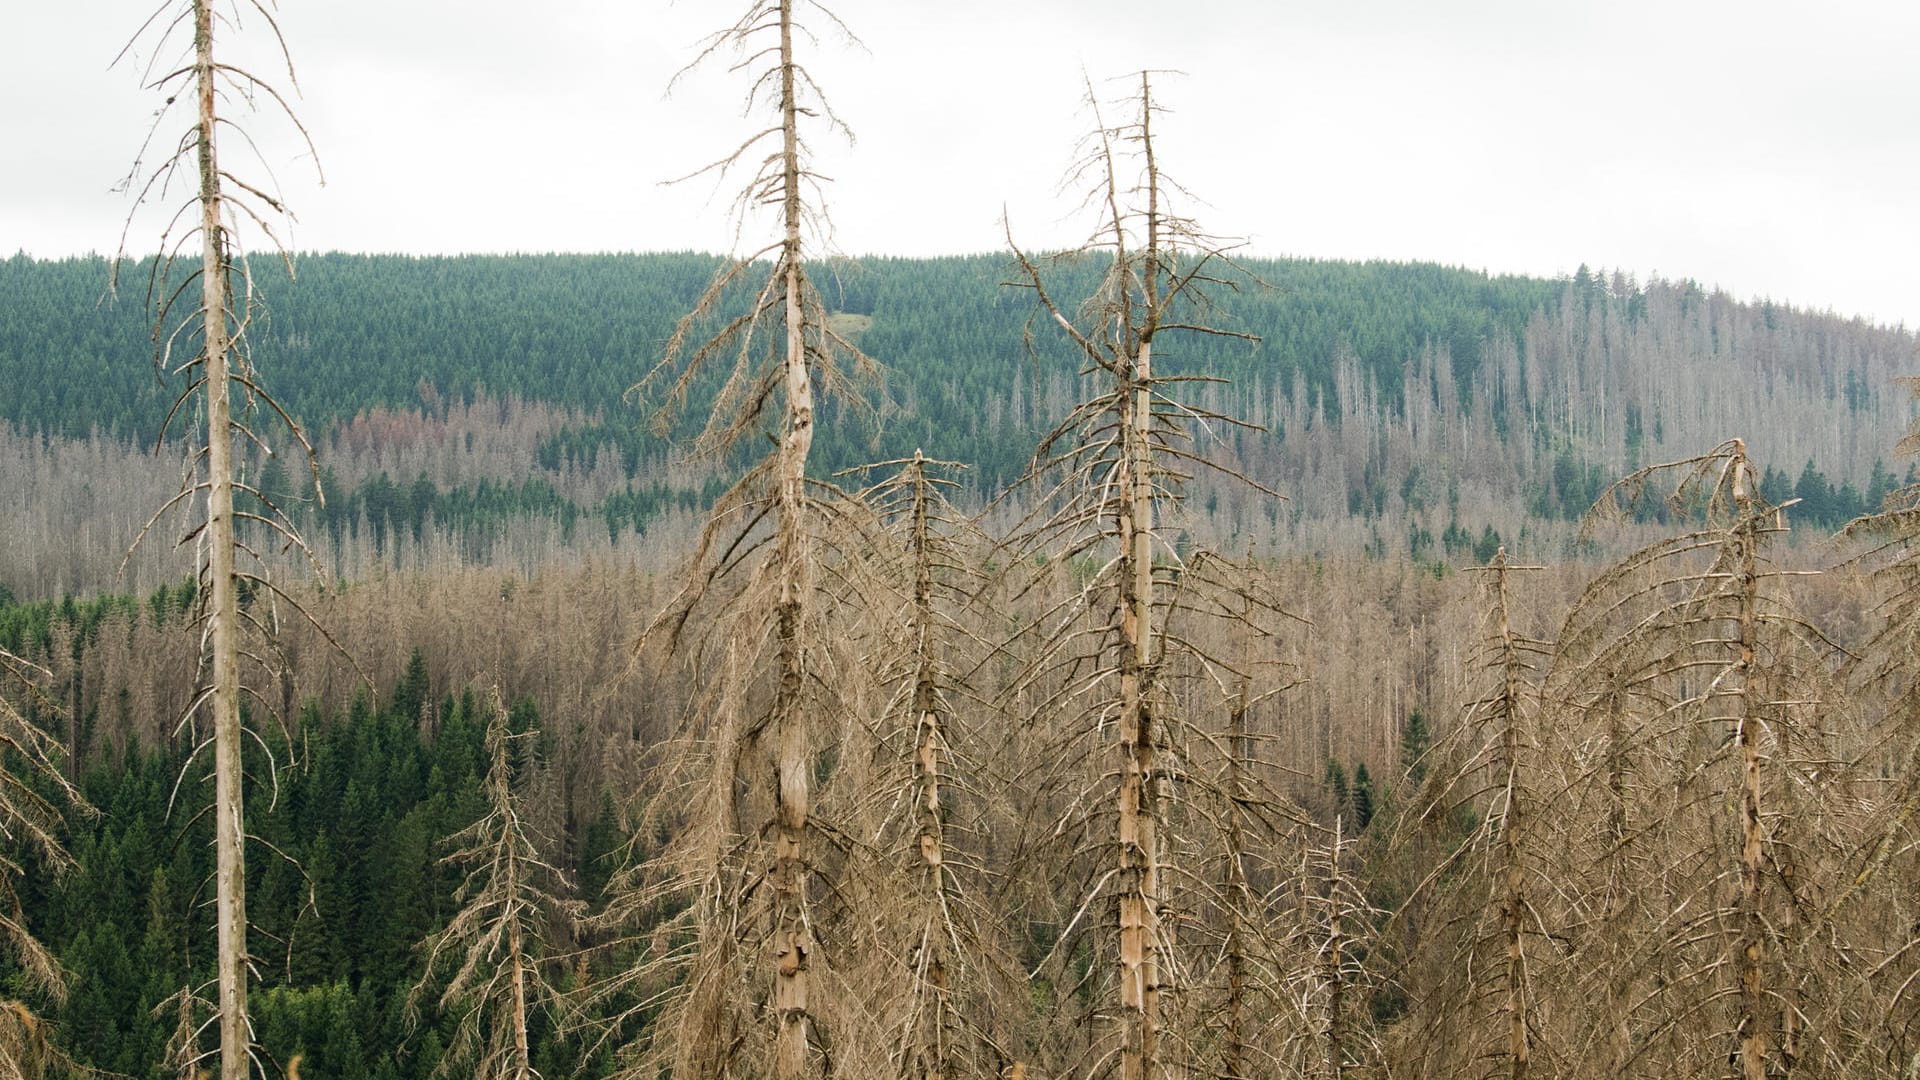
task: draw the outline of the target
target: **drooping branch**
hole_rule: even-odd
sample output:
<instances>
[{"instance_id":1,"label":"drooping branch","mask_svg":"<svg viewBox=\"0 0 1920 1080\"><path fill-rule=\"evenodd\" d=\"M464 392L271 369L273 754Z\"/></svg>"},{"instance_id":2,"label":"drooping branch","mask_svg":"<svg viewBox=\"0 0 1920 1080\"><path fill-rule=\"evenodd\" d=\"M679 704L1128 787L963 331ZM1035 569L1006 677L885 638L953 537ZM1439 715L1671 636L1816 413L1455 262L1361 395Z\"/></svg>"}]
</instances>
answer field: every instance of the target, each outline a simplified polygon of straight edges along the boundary
<instances>
[{"instance_id":1,"label":"drooping branch","mask_svg":"<svg viewBox=\"0 0 1920 1080\"><path fill-rule=\"evenodd\" d=\"M672 756L652 781L660 791L699 791L696 798L652 811L671 837L617 879L622 889L601 925L625 931L667 917L693 945L649 950L648 958L605 983L600 1000L620 999L615 1026L664 1004L663 1026L628 1047L635 1076L664 1065L685 1076L730 1075L744 1068L787 1080L820 1072L829 1053L828 1019L848 1009L826 963L824 940L846 834L820 819L820 755L831 754L860 692L840 622L860 607L846 586L873 531L870 516L833 484L808 476L821 392L860 406L851 384L873 364L829 325L824 303L808 277L807 235L823 225L803 126L819 118L839 126L799 59L794 0L753 0L739 19L707 40L695 63L732 51L749 79L748 109L772 113L770 122L701 172L728 173L745 162L753 168L734 203L742 221L759 207L777 214L778 238L723 266L674 331L660 360L629 393L652 404L656 428L668 432L710 373L721 383L694 450L723 470L739 467L742 450L772 444L717 501L699 538L682 590L635 644L634 665L657 647L702 669L702 690ZM723 315L742 296L746 310Z\"/></svg>"}]
</instances>

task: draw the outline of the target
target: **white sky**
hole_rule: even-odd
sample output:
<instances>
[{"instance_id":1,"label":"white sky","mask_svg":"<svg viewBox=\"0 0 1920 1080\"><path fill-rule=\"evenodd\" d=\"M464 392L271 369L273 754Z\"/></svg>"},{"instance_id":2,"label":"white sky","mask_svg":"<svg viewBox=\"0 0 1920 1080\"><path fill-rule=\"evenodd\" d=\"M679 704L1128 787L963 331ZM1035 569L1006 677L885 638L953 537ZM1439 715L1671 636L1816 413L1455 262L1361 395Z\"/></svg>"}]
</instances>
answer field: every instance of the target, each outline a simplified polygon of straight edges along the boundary
<instances>
[{"instance_id":1,"label":"white sky","mask_svg":"<svg viewBox=\"0 0 1920 1080\"><path fill-rule=\"evenodd\" d=\"M1736 293L1920 326L1920 3L1904 0L1109 0L841 0L834 7L866 45L852 48L821 18L804 57L859 141L813 133L842 252L917 255L1000 250L1003 206L1024 246L1077 240L1084 221L1055 190L1088 119L1080 107L1084 73L1100 84L1145 66L1186 72L1162 82L1161 160L1208 205L1196 213L1214 231L1249 237L1254 254L1437 261L1500 272L1567 275L1580 263L1698 280ZM414 252L720 250L732 246L728 187L660 184L728 152L753 128L740 114L745 81L717 64L665 92L703 34L736 16L737 0L281 0L278 16L300 74L298 109L319 148L325 187L273 116L249 124L298 217L298 249ZM110 190L129 167L160 97L140 89L137 67L107 65L159 0L62 0L11 6L9 57L0 78L0 252L50 256L115 249L131 200ZM254 67L266 26L250 17L227 55ZM150 249L164 213L136 220L131 247ZM246 177L262 175L229 139L227 158Z\"/></svg>"}]
</instances>

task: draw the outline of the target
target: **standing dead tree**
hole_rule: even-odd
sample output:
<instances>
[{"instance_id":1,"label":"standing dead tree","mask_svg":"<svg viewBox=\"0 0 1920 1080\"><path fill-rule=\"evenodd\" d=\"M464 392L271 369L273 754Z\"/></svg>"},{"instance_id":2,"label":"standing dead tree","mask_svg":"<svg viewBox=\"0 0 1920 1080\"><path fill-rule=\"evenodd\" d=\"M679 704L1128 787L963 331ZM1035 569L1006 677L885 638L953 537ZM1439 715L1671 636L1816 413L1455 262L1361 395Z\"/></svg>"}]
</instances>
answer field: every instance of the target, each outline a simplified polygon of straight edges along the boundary
<instances>
[{"instance_id":1,"label":"standing dead tree","mask_svg":"<svg viewBox=\"0 0 1920 1080\"><path fill-rule=\"evenodd\" d=\"M509 732L506 707L496 687L490 693L490 716L485 736L489 765L484 784L488 812L449 839L457 848L441 861L468 871L455 896L460 909L423 944L425 973L408 997L408 1022L416 1021L421 1003L433 985L443 986L436 1003L441 1012L458 1011L460 1017L451 1041L433 1076L450 1076L456 1068L477 1080L531 1080L538 1075L531 1064L530 1025L539 1009L557 1017L561 993L549 980L538 949L555 925L564 926L579 914L580 905L557 894L553 886L564 886L564 875L544 858L522 810L522 799L515 789L514 742L533 742L538 731Z\"/></svg>"},{"instance_id":2,"label":"standing dead tree","mask_svg":"<svg viewBox=\"0 0 1920 1080\"><path fill-rule=\"evenodd\" d=\"M1372 988L1365 956L1373 944L1371 929L1382 916L1367 899L1348 862L1357 841L1345 832L1345 821L1337 815L1331 823L1302 830L1295 869L1283 885L1293 904L1294 922L1290 932L1277 942L1290 1022L1278 1035L1271 1054L1277 1063L1270 1074L1326 1080L1376 1074L1381 1053L1368 1011Z\"/></svg>"},{"instance_id":3,"label":"standing dead tree","mask_svg":"<svg viewBox=\"0 0 1920 1080\"><path fill-rule=\"evenodd\" d=\"M1880 624L1846 668L1849 713L1865 720L1848 732L1853 796L1862 808L1843 880L1826 913L1834 934L1847 943L1854 970L1852 982L1836 993L1830 1006L1852 1049L1845 1062L1848 1075L1906 1077L1920 1071L1920 905L1915 904L1915 883L1920 877L1920 711L1920 540L1920 485L1907 485L1889 494L1883 507L1848 524L1842 535L1859 546L1842 567L1865 576ZM1904 454L1920 453L1920 426L1899 444ZM1906 387L1920 397L1920 379L1907 379Z\"/></svg>"},{"instance_id":4,"label":"standing dead tree","mask_svg":"<svg viewBox=\"0 0 1920 1080\"><path fill-rule=\"evenodd\" d=\"M1595 579L1567 619L1547 686L1547 697L1599 722L1569 725L1555 756L1573 762L1561 818L1588 828L1565 846L1585 859L1564 869L1573 953L1568 971L1582 974L1585 1023L1573 1036L1567 1066L1582 1075L1706 1075L1731 1062L1749 1080L1796 1068L1821 1068L1840 1050L1833 1031L1810 1023L1832 986L1834 958L1810 928L1820 906L1821 871L1837 854L1830 790L1840 769L1817 716L1842 653L1795 613L1785 584L1792 573L1767 561L1768 538L1784 529L1783 514L1758 496L1758 475L1737 438L1706 454L1637 471L1605 493L1589 522L1634 510L1649 482L1672 480L1666 512L1701 526L1633 554Z\"/></svg>"},{"instance_id":5,"label":"standing dead tree","mask_svg":"<svg viewBox=\"0 0 1920 1080\"><path fill-rule=\"evenodd\" d=\"M1484 690L1467 708L1466 720L1433 753L1440 767L1402 822L1406 828L1458 834L1461 821L1474 824L1408 898L1428 930L1417 938L1405 981L1421 988L1410 1018L1395 1029L1394 1066L1412 1075L1439 1077L1528 1076L1540 1055L1549 1075L1564 1075L1566 1067L1551 1054L1536 1055L1540 1006L1533 987L1553 983L1534 974L1544 936L1553 933L1556 906L1539 902L1553 891L1552 856L1560 847L1545 809L1548 771L1539 761L1537 683L1551 646L1515 630L1509 575L1542 567L1512 565L1503 546L1485 569L1488 617L1479 660Z\"/></svg>"},{"instance_id":6,"label":"standing dead tree","mask_svg":"<svg viewBox=\"0 0 1920 1080\"><path fill-rule=\"evenodd\" d=\"M148 529L173 507L204 497L206 515L181 538L196 549L201 605L195 624L203 632L205 681L182 723L191 727L194 753L210 748L213 758L219 1055L222 1080L243 1080L250 1072L251 1048L246 902L242 693L252 693L265 713L275 712L273 701L250 690L242 665L267 670L267 648L281 605L300 606L269 579L256 544L276 542L305 551L290 521L268 496L244 481L237 451L250 444L273 454L252 420L260 410L276 414L307 460L318 496L318 474L309 444L297 425L260 386L248 346L260 309L240 235L246 226L261 231L292 272L292 263L272 223L287 212L269 182L243 180L221 153L223 131L253 142L219 106L223 103L271 101L291 122L309 153L312 146L275 83L216 55L216 26L239 28L243 11L268 25L291 85L294 73L271 10L259 0L223 6L212 0L167 0L127 48L148 47L143 80L166 98L153 127L158 136L177 103L191 102L192 121L156 166L136 161L128 186L139 184L138 200L164 199L182 174L193 176L193 195L173 211L151 264L148 297L154 309L155 362L163 374L187 381L159 436L183 410L204 419L204 439L192 440L182 488L149 522ZM211 735L201 736L197 719L205 711ZM242 590L255 594L243 607Z\"/></svg>"},{"instance_id":7,"label":"standing dead tree","mask_svg":"<svg viewBox=\"0 0 1920 1080\"><path fill-rule=\"evenodd\" d=\"M1085 365L1091 391L1041 442L1023 486L1034 505L1011 542L1023 562L1035 557L1086 576L1073 587L1054 577L1063 597L1037 617L1026 643L1028 671L1010 690L1032 701L1031 717L1087 748L1059 750L1059 761L1105 762L1090 771L1089 788L1070 795L1054 837L1092 839L1092 812L1111 814L1105 859L1062 861L1076 872L1090 872L1079 912L1105 904L1112 913L1108 987L1114 1037L1088 1046L1077 1071L1116 1064L1124 1080L1161 1076L1164 996L1176 984L1172 929L1162 917L1175 887L1167 869L1175 717L1163 678L1169 656L1195 652L1188 636L1167 633L1165 621L1181 559L1156 522L1177 507L1188 468L1215 467L1194 445L1194 430L1239 423L1176 397L1182 383L1214 381L1203 375L1163 375L1155 370L1155 347L1187 335L1249 337L1211 324L1210 285L1232 289L1240 279L1224 242L1173 211L1170 200L1181 192L1155 157L1153 125L1158 114L1150 73L1142 72L1131 120L1109 127L1090 88L1097 123L1074 179L1085 181L1101 222L1090 240L1067 257L1104 257L1105 269L1094 295L1077 311L1055 298L1041 263L1012 243L1021 285L1035 293L1038 315L1058 327ZM1057 963L1073 952L1054 948Z\"/></svg>"},{"instance_id":8,"label":"standing dead tree","mask_svg":"<svg viewBox=\"0 0 1920 1080\"><path fill-rule=\"evenodd\" d=\"M1294 975L1314 962L1288 947L1304 944L1295 933L1308 896L1296 888L1304 868L1298 857L1313 826L1308 814L1282 792L1287 778L1273 758L1274 731L1262 721L1277 698L1303 682L1297 670L1276 659L1284 628L1291 620L1261 567L1199 551L1188 558L1167 613L1168 632L1183 635L1205 650L1182 658L1198 672L1191 680L1194 719L1187 726L1184 816L1191 851L1184 891L1189 898L1179 913L1190 973L1168 1034L1180 1060L1207 1074L1231 1079L1288 1073L1288 1041L1313 1028L1311 1008L1289 986ZM1223 714L1226 722L1202 723L1200 717Z\"/></svg>"},{"instance_id":9,"label":"standing dead tree","mask_svg":"<svg viewBox=\"0 0 1920 1080\"><path fill-rule=\"evenodd\" d=\"M866 639L874 643L867 663L884 702L875 719L869 775L856 777L852 761L842 767L851 782L850 820L860 820L860 835L875 838L859 870L871 912L850 980L866 990L875 1022L891 1039L889 1070L900 1078L998 1077L1021 1060L1012 1028L1020 1013L1005 1006L1027 992L993 912L988 861L994 858L995 817L1005 813L991 758L994 715L972 678L993 654L973 617L991 578L983 568L986 543L970 520L947 500L958 465L916 455L863 468L893 471L857 495L878 526L865 576L872 618Z\"/></svg>"},{"instance_id":10,"label":"standing dead tree","mask_svg":"<svg viewBox=\"0 0 1920 1080\"><path fill-rule=\"evenodd\" d=\"M808 278L804 241L821 219L802 124L813 119L840 126L796 52L796 0L755 0L735 23L710 38L695 63L731 51L749 74L748 112L770 111L773 120L708 169L724 174L761 154L736 202L742 215L767 207L779 217L780 238L725 265L673 334L662 361L633 389L636 396L658 395L657 423L666 430L711 368L725 373L695 450L725 469L765 436L773 444L715 504L696 546L686 585L643 636L635 656L657 643L699 667L703 692L657 775L662 796L650 821L670 838L619 880L623 897L608 908L610 920L651 925L645 954L601 990L639 1005L616 1008L616 1026L662 1003L666 1010L626 1058L639 1071L667 1062L677 1076L700 1077L755 1072L784 1079L819 1073L830 1055L853 1052L853 997L834 986L821 935L832 923L832 869L849 837L817 820L815 789L855 712L859 664L843 652L841 566L860 557L841 546L867 534L864 514L835 487L806 475L816 421L816 388L854 400L848 368L871 363L829 326L823 302ZM836 1014L850 1018L838 1048L827 1033ZM737 296L748 300L738 315L721 312ZM826 8L808 3L813 13L844 29Z\"/></svg>"}]
</instances>

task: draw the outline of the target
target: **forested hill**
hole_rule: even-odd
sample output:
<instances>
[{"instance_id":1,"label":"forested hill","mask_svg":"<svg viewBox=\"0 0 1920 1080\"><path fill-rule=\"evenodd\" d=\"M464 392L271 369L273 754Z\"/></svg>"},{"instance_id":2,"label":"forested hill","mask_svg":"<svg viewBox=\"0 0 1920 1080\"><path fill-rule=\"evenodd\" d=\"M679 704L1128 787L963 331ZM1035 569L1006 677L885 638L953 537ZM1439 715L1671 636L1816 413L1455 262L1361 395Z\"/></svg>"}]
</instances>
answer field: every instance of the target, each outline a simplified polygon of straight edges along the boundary
<instances>
[{"instance_id":1,"label":"forested hill","mask_svg":"<svg viewBox=\"0 0 1920 1080\"><path fill-rule=\"evenodd\" d=\"M1307 546L1422 547L1491 529L1512 538L1532 520L1566 521L1607 481L1639 463L1692 454L1738 434L1774 472L1772 495L1814 494L1802 512L1826 525L1865 505L1905 467L1892 452L1912 410L1895 378L1920 371L1912 333L1772 304L1743 304L1693 284L1581 272L1567 281L1495 276L1429 264L1252 261L1208 319L1259 340L1163 335L1156 347L1157 372L1231 378L1206 403L1264 426L1265 432L1202 434L1207 448L1291 497L1284 513L1198 488L1196 503L1218 532ZM331 483L324 523L333 536L368 530L384 545L387 523L497 532L501 519L530 514L565 526L598 518L610 540L645 529L668 506L692 507L712 490L712 473L669 467L668 441L650 433L650 403L629 397L718 264L699 254L416 257L319 254L300 257L296 282L269 261L255 263L268 315L248 332L263 383L315 433ZM927 259L868 258L814 271L838 326L885 368L867 411L829 406L813 460L819 474L915 450L972 464L969 483L989 491L1016 474L1073 397L1076 361L1052 326L1034 321L1031 293L1001 284L1013 276L1005 255ZM81 467L130 482L145 466L110 464L111 446L151 445L176 389L156 375L143 267L124 267L117 298L107 297L108 267L102 259L40 260L0 260L0 419L0 485L27 492L12 529L77 536L89 503L45 478ZM1064 303L1087 293L1093 266L1057 266L1049 287ZM92 437L83 459L57 460L63 442ZM121 506L154 506L153 498L115 491ZM68 586L91 575L71 566L59 572ZM124 551L125 528L97 546ZM18 567L0 573L37 592Z\"/></svg>"},{"instance_id":2,"label":"forested hill","mask_svg":"<svg viewBox=\"0 0 1920 1080\"><path fill-rule=\"evenodd\" d=\"M479 392L603 411L611 432L645 409L622 395L645 374L718 265L714 258L694 254L415 257L326 254L300 257L294 283L268 263L259 277L269 318L253 337L253 357L273 391L294 414L317 425L379 407L404 408ZM1396 397L1404 361L1435 345L1449 349L1456 374L1476 371L1491 339L1517 340L1531 316L1557 298L1561 283L1484 275L1429 264L1255 263L1238 291L1223 297L1227 327L1258 336L1260 342L1197 341L1169 353L1176 366L1274 383L1287 395L1335 396L1335 360L1348 353ZM845 262L819 283L830 304L889 374L881 437L893 450L912 442L995 471L1019 464L1018 449L1000 440L965 446L987 412L1021 390L1029 296L1002 284L1012 270L1005 256L914 260L882 258ZM0 362L10 387L0 402L6 416L53 432L83 436L96 426L114 434L151 436L170 397L143 360L153 352L143 266L123 267L117 298L106 296L108 269L97 258L42 262L16 257L0 265ZM1071 298L1092 284L1090 268L1067 266L1058 292ZM1043 331L1040 349L1058 345Z\"/></svg>"}]
</instances>

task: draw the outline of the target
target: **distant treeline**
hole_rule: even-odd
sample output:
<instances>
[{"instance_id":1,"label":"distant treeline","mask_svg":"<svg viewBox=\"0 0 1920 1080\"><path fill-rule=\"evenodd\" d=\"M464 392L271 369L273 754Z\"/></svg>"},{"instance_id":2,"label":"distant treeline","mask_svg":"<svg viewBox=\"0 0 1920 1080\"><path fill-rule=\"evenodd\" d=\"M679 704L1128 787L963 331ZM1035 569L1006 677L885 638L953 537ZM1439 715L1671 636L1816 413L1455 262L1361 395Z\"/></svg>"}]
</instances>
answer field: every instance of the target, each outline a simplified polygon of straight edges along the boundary
<instances>
[{"instance_id":1,"label":"distant treeline","mask_svg":"<svg viewBox=\"0 0 1920 1080\"><path fill-rule=\"evenodd\" d=\"M648 399L626 396L660 357L674 327L719 264L712 256L688 254L413 257L316 254L299 258L297 282L263 270L267 317L251 334L252 359L290 413L316 427L374 408L432 407L479 391L600 411L600 422L553 438L540 452L547 469L618 449L628 469L667 445L649 427ZM1031 438L1014 438L981 422L986 405L1034 393L1026 330L1031 298L1009 286L1006 257L975 256L928 259L877 258L847 262L820 284L828 302L858 328L857 343L886 367L870 424L824 426L865 432L821 449L829 470L921 448L1003 478L1023 465ZM1421 264L1251 261L1224 324L1260 339L1187 343L1163 357L1166 374L1199 373L1266 383L1336 408L1335 359L1350 354L1383 386L1398 387L1401 365L1427 347L1446 346L1460 384L1478 368L1490 338L1514 339L1532 315L1557 297L1562 283ZM93 429L151 440L174 392L144 360L153 356L152 312L143 302L145 268L123 266L117 296L108 295L109 267L98 257L41 262L20 255L0 263L0 416L59 434L84 435ZM1096 266L1060 266L1061 295L1077 295L1095 279ZM1051 334L1040 334L1036 347L1058 350Z\"/></svg>"}]
</instances>

